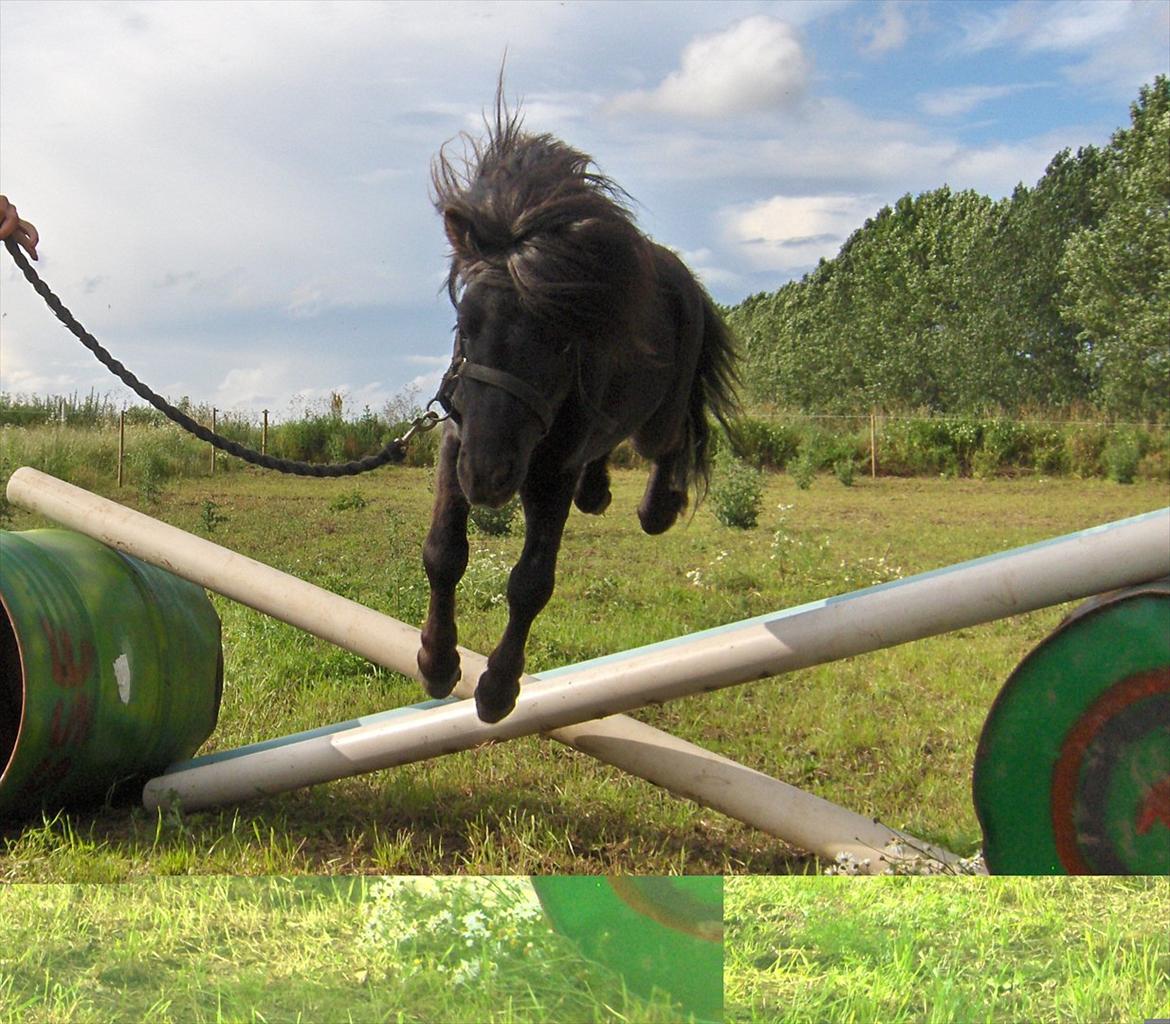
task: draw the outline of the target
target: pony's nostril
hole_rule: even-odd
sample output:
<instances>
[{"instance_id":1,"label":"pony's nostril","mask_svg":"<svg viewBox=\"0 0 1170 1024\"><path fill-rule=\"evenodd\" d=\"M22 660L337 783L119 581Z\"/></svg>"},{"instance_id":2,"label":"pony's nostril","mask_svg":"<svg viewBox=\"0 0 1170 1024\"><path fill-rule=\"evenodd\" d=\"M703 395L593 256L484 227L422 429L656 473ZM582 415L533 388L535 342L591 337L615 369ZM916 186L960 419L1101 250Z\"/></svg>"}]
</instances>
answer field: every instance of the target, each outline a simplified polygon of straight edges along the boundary
<instances>
[{"instance_id":1,"label":"pony's nostril","mask_svg":"<svg viewBox=\"0 0 1170 1024\"><path fill-rule=\"evenodd\" d=\"M504 460L499 464L493 466L489 479L493 490L498 493L511 488L514 476L514 462L510 460Z\"/></svg>"}]
</instances>

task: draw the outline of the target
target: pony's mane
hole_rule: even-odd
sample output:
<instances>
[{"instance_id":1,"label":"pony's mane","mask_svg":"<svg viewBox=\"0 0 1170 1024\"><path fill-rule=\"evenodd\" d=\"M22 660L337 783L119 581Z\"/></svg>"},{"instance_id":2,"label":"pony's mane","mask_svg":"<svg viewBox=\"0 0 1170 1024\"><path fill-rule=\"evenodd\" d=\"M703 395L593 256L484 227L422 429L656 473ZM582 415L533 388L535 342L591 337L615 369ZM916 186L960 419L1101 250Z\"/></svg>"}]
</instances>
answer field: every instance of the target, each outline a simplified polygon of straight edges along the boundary
<instances>
[{"instance_id":1,"label":"pony's mane","mask_svg":"<svg viewBox=\"0 0 1170 1024\"><path fill-rule=\"evenodd\" d=\"M501 85L497 92L493 122L485 118L486 136L480 140L463 133L463 157L451 159L444 144L431 168L435 207L442 216L452 251L448 290L454 304L461 286L477 280L514 289L524 311L541 319L556 322L564 329L603 340L624 334L655 275L649 244L634 225L628 206L629 197L617 184L593 168L591 158L548 134L533 135L524 132L520 112L507 110Z\"/></svg>"}]
</instances>

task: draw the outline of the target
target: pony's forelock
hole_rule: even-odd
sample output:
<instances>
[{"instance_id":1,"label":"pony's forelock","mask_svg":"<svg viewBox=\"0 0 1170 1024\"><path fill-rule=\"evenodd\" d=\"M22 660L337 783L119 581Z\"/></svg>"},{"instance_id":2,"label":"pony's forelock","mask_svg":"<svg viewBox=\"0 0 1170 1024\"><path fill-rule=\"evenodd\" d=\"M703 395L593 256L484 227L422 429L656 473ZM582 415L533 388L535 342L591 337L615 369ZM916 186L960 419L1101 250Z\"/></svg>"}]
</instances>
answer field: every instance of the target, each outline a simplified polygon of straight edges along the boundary
<instances>
[{"instance_id":1,"label":"pony's forelock","mask_svg":"<svg viewBox=\"0 0 1170 1024\"><path fill-rule=\"evenodd\" d=\"M458 158L449 152L451 142L442 147L432 166L433 203L443 217L452 253L447 289L454 303L461 287L475 280L514 288L522 307L530 314L596 337L626 334L633 315L648 292L654 273L649 244L633 224L625 191L594 168L590 158L548 134L526 134L520 109L508 109L500 82L493 117L484 116L486 133L482 139L462 133L463 152Z\"/></svg>"}]
</instances>

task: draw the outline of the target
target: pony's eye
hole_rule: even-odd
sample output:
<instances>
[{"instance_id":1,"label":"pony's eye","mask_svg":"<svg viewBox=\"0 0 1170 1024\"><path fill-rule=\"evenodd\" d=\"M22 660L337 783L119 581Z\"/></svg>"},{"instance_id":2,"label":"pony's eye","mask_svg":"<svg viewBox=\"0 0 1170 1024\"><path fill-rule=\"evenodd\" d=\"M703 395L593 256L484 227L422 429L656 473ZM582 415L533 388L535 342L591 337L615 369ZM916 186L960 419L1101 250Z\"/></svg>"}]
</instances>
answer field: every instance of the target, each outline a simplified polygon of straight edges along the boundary
<instances>
[{"instance_id":1,"label":"pony's eye","mask_svg":"<svg viewBox=\"0 0 1170 1024\"><path fill-rule=\"evenodd\" d=\"M479 331L482 325L482 318L477 311L460 311L456 327L456 332L464 339L475 336Z\"/></svg>"}]
</instances>

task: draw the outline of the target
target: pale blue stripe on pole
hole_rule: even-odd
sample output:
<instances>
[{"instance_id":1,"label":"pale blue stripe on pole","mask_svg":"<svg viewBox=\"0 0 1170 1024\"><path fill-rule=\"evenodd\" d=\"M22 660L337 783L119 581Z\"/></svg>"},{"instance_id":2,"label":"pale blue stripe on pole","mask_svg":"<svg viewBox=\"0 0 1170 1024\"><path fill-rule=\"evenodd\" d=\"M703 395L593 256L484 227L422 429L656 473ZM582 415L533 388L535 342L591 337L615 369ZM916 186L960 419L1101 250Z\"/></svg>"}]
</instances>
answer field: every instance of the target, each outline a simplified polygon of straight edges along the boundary
<instances>
[{"instance_id":1,"label":"pale blue stripe on pole","mask_svg":"<svg viewBox=\"0 0 1170 1024\"><path fill-rule=\"evenodd\" d=\"M426 710L460 700L456 696L403 706L385 711L284 736L198 757L169 766L162 774L167 774L195 767L233 759L246 755L344 731L361 726L384 722L399 716Z\"/></svg>"},{"instance_id":2,"label":"pale blue stripe on pole","mask_svg":"<svg viewBox=\"0 0 1170 1024\"><path fill-rule=\"evenodd\" d=\"M929 579L1016 557L1026 553L1073 542L1085 537L1110 531L1160 517L1167 520L1167 544L1170 549L1170 507L1098 526L921 573L911 576L746 619L586 661L536 674L534 678L545 680L587 668L616 662L658 650L664 650L700 638L729 633L753 625L778 621L833 605L851 601L877 592L894 590L905 586L917 584Z\"/></svg>"}]
</instances>

